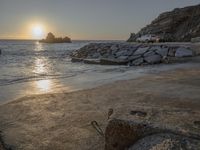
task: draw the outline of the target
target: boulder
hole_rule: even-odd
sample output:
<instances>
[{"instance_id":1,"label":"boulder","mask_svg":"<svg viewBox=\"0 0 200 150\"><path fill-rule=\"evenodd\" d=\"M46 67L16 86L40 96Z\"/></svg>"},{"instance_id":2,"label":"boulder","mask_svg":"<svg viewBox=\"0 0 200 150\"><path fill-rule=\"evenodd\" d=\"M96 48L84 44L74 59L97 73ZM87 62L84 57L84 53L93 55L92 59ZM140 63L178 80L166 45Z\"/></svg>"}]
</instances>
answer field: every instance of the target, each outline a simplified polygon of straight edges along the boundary
<instances>
[{"instance_id":1,"label":"boulder","mask_svg":"<svg viewBox=\"0 0 200 150\"><path fill-rule=\"evenodd\" d=\"M128 58L128 56L121 56L117 58L120 60L127 60Z\"/></svg>"},{"instance_id":2,"label":"boulder","mask_svg":"<svg viewBox=\"0 0 200 150\"><path fill-rule=\"evenodd\" d=\"M145 57L153 55L155 55L155 52L153 51L149 51L145 53L144 56Z\"/></svg>"},{"instance_id":3,"label":"boulder","mask_svg":"<svg viewBox=\"0 0 200 150\"><path fill-rule=\"evenodd\" d=\"M194 37L196 38L192 38L191 41L191 42L195 43L200 42L200 37Z\"/></svg>"},{"instance_id":4,"label":"boulder","mask_svg":"<svg viewBox=\"0 0 200 150\"><path fill-rule=\"evenodd\" d=\"M82 61L86 64L100 64L100 60L98 59L85 59Z\"/></svg>"},{"instance_id":5,"label":"boulder","mask_svg":"<svg viewBox=\"0 0 200 150\"><path fill-rule=\"evenodd\" d=\"M135 121L131 120L115 119L114 118L109 121L105 131L105 150L126 150L124 149L131 150L178 150L182 149L185 150L189 149L194 150L198 150L200 145L199 138L200 137L196 138L196 135L190 134L189 132L189 137L187 131L183 131L178 129L176 131L171 128L154 123L148 123L144 121Z\"/></svg>"},{"instance_id":6,"label":"boulder","mask_svg":"<svg viewBox=\"0 0 200 150\"><path fill-rule=\"evenodd\" d=\"M92 58L100 58L101 56L101 54L99 53L94 53L92 56Z\"/></svg>"},{"instance_id":7,"label":"boulder","mask_svg":"<svg viewBox=\"0 0 200 150\"><path fill-rule=\"evenodd\" d=\"M119 49L118 48L117 45L113 45L113 47L112 45L110 49L115 52Z\"/></svg>"},{"instance_id":8,"label":"boulder","mask_svg":"<svg viewBox=\"0 0 200 150\"><path fill-rule=\"evenodd\" d=\"M177 49L175 55L175 57L189 57L193 56L193 51L189 49L182 47L181 47Z\"/></svg>"},{"instance_id":9,"label":"boulder","mask_svg":"<svg viewBox=\"0 0 200 150\"><path fill-rule=\"evenodd\" d=\"M168 48L161 48L157 50L156 49L156 53L163 57L167 56L168 54Z\"/></svg>"},{"instance_id":10,"label":"boulder","mask_svg":"<svg viewBox=\"0 0 200 150\"><path fill-rule=\"evenodd\" d=\"M136 59L129 64L131 66L137 66L141 65L144 61L145 60L141 57L137 59Z\"/></svg>"},{"instance_id":11,"label":"boulder","mask_svg":"<svg viewBox=\"0 0 200 150\"><path fill-rule=\"evenodd\" d=\"M154 134L143 138L138 141L132 146L127 149L130 150L178 150L185 149L183 150L192 149L196 149L198 146L197 141L190 138L182 137L184 136L177 135L170 133L160 133L158 134Z\"/></svg>"},{"instance_id":12,"label":"boulder","mask_svg":"<svg viewBox=\"0 0 200 150\"><path fill-rule=\"evenodd\" d=\"M131 61L133 61L137 59L143 57L140 55L132 55L134 56L129 56L128 60Z\"/></svg>"},{"instance_id":13,"label":"boulder","mask_svg":"<svg viewBox=\"0 0 200 150\"><path fill-rule=\"evenodd\" d=\"M83 60L83 58L79 58L73 57L71 58L71 62L82 62Z\"/></svg>"},{"instance_id":14,"label":"boulder","mask_svg":"<svg viewBox=\"0 0 200 150\"><path fill-rule=\"evenodd\" d=\"M149 64L153 64L160 63L162 58L160 57L162 56L156 54L154 55L148 56L143 59Z\"/></svg>"},{"instance_id":15,"label":"boulder","mask_svg":"<svg viewBox=\"0 0 200 150\"><path fill-rule=\"evenodd\" d=\"M123 60L115 59L101 58L100 60L100 64L103 65L127 65L128 61L129 60Z\"/></svg>"},{"instance_id":16,"label":"boulder","mask_svg":"<svg viewBox=\"0 0 200 150\"><path fill-rule=\"evenodd\" d=\"M123 50L118 51L115 55L117 57L123 56L127 56L127 51Z\"/></svg>"},{"instance_id":17,"label":"boulder","mask_svg":"<svg viewBox=\"0 0 200 150\"><path fill-rule=\"evenodd\" d=\"M148 51L149 47L144 47L142 48L143 47L139 48L134 52L134 55L142 55Z\"/></svg>"},{"instance_id":18,"label":"boulder","mask_svg":"<svg viewBox=\"0 0 200 150\"><path fill-rule=\"evenodd\" d=\"M174 48L170 48L168 52L168 56L173 57L175 57L176 49Z\"/></svg>"}]
</instances>

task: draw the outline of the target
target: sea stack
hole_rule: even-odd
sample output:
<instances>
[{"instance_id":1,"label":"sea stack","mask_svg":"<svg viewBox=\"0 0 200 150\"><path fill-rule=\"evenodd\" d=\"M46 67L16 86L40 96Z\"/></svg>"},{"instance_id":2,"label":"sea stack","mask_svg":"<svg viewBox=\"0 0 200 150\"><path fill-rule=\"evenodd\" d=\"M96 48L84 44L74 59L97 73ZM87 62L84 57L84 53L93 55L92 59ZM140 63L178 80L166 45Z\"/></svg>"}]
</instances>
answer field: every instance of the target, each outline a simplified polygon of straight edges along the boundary
<instances>
[{"instance_id":1,"label":"sea stack","mask_svg":"<svg viewBox=\"0 0 200 150\"><path fill-rule=\"evenodd\" d=\"M50 34L49 32L46 38L47 39L43 39L38 42L45 43L71 43L71 39L68 37L67 36L63 38L61 37L58 38L54 36L54 34L50 32Z\"/></svg>"}]
</instances>

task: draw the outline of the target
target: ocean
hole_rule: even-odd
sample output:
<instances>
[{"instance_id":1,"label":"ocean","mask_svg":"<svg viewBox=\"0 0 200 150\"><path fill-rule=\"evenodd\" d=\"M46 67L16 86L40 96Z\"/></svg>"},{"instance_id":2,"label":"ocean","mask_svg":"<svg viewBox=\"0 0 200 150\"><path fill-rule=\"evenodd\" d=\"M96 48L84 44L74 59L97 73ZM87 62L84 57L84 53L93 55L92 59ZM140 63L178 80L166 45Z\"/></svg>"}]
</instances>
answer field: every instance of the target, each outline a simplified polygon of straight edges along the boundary
<instances>
[{"instance_id":1,"label":"ocean","mask_svg":"<svg viewBox=\"0 0 200 150\"><path fill-rule=\"evenodd\" d=\"M184 67L190 67L195 64L184 64L154 65L133 67L125 66L110 66L92 65L81 63L72 63L70 57L70 53L74 50L81 48L81 47L90 43L109 42L124 42L122 41L73 41L72 43L52 44L48 44L40 43L37 41L9 40L0 40L0 48L2 52L0 56L0 103L4 103L20 98L31 95L40 94L45 94L69 92L85 89L92 88L105 84L115 82L113 81L132 79L145 75L150 74L156 74L162 71L166 71L166 70Z\"/></svg>"},{"instance_id":2,"label":"ocean","mask_svg":"<svg viewBox=\"0 0 200 150\"><path fill-rule=\"evenodd\" d=\"M93 80L87 76L89 72L95 73L99 73L112 72L117 68L125 68L127 67L106 66L92 65L88 65L81 63L71 63L69 55L72 51L78 49L83 46L90 43L103 42L112 42L110 41L74 41L71 43L53 44L49 44L39 43L38 41L24 40L0 40L0 48L2 52L0 56L0 102L16 99L25 96L35 94L40 94L56 92L60 92L71 91L80 87L79 83L84 86L86 80L91 81ZM94 81L97 77L93 79Z\"/></svg>"}]
</instances>

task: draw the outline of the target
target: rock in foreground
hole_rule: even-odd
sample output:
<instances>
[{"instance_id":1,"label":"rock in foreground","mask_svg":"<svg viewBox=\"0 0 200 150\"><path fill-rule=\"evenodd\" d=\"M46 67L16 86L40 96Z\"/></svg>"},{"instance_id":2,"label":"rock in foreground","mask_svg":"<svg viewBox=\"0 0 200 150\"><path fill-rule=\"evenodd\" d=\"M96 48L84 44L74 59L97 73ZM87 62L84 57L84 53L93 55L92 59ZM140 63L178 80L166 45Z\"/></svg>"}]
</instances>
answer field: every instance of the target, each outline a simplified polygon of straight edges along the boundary
<instances>
[{"instance_id":1,"label":"rock in foreground","mask_svg":"<svg viewBox=\"0 0 200 150\"><path fill-rule=\"evenodd\" d=\"M87 45L78 50L74 51L71 56L72 58L72 62L82 62L91 64L112 65L126 65L135 66L142 65L155 64L168 62L171 58L179 59L185 57L191 57L195 55L194 51L191 49L183 46L161 45L138 44L118 43L94 43Z\"/></svg>"},{"instance_id":2,"label":"rock in foreground","mask_svg":"<svg viewBox=\"0 0 200 150\"><path fill-rule=\"evenodd\" d=\"M121 150L125 149L132 150L177 150L181 149L185 150L192 149L196 150L198 149L200 145L199 136L188 133L187 133L180 131L174 131L170 129L164 128L160 128L160 127L153 124L150 125L150 124L139 122L130 121L117 119L113 119L109 122L105 132L105 150Z\"/></svg>"}]
</instances>

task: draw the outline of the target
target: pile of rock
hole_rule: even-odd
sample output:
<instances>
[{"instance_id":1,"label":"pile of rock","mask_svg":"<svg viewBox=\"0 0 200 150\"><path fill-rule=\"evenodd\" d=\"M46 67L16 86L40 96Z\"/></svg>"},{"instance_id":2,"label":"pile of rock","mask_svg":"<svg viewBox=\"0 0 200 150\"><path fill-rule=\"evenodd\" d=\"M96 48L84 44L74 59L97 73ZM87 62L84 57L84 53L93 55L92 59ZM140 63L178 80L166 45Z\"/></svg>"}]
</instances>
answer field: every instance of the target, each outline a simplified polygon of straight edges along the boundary
<instances>
[{"instance_id":1,"label":"pile of rock","mask_svg":"<svg viewBox=\"0 0 200 150\"><path fill-rule=\"evenodd\" d=\"M144 65L162 63L168 62L169 58L176 58L189 57L194 56L194 51L189 48L179 46L159 45L139 44L117 43L93 43L88 45L87 45L78 50L74 51L71 56L72 58L72 62L82 62L91 64L112 65L128 65L133 66Z\"/></svg>"}]
</instances>

